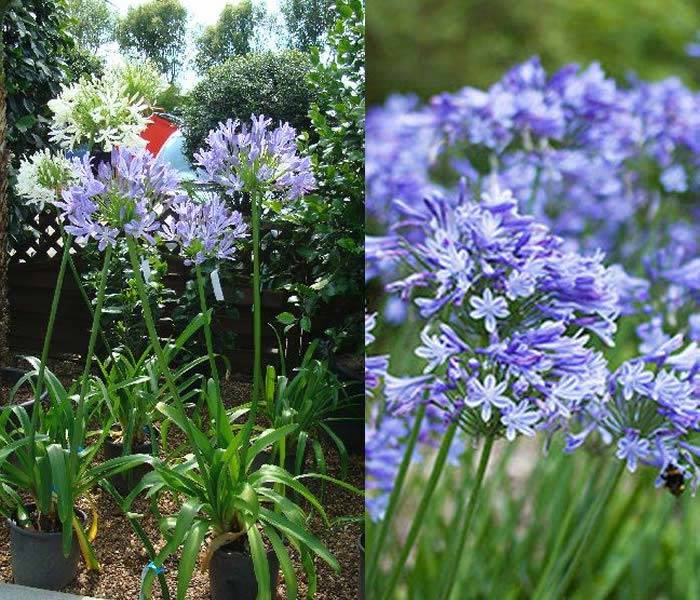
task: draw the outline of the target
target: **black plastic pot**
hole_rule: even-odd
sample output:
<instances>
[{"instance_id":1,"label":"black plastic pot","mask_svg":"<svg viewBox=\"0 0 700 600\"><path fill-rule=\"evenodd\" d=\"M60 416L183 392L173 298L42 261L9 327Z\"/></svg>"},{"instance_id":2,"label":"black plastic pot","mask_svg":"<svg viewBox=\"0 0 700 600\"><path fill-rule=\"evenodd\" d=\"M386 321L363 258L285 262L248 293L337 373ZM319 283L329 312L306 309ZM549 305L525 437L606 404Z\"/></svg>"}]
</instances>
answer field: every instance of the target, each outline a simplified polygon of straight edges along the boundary
<instances>
[{"instance_id":1,"label":"black plastic pot","mask_svg":"<svg viewBox=\"0 0 700 600\"><path fill-rule=\"evenodd\" d=\"M258 595L258 587L251 555L227 545L215 552L210 563L209 574L212 600L256 600ZM271 598L275 600L278 596L276 591L279 574L279 562L273 550L267 553L270 576Z\"/></svg>"},{"instance_id":2,"label":"black plastic pot","mask_svg":"<svg viewBox=\"0 0 700 600\"><path fill-rule=\"evenodd\" d=\"M365 537L364 532L360 537L358 543L358 547L360 555L359 570L359 588L358 586L360 600L364 600L365 576L364 566L365 558Z\"/></svg>"},{"instance_id":3,"label":"black plastic pot","mask_svg":"<svg viewBox=\"0 0 700 600\"><path fill-rule=\"evenodd\" d=\"M128 471L110 477L109 480L119 493L123 496L127 496L140 482L143 477L151 471L151 466L147 464L141 464ZM109 460L123 456L124 449L124 445L113 441L111 437L108 437L104 446L104 451L105 459ZM132 444L131 454L146 454L150 455L152 452L152 445L149 438L145 442Z\"/></svg>"},{"instance_id":4,"label":"black plastic pot","mask_svg":"<svg viewBox=\"0 0 700 600\"><path fill-rule=\"evenodd\" d=\"M63 555L61 533L46 533L20 527L14 520L7 519L10 531L10 553L15 584L50 590L59 590L70 584L76 575L80 554L78 540L74 537L69 557ZM76 509L76 513L85 524L87 520L85 513ZM35 507L27 506L30 510Z\"/></svg>"}]
</instances>

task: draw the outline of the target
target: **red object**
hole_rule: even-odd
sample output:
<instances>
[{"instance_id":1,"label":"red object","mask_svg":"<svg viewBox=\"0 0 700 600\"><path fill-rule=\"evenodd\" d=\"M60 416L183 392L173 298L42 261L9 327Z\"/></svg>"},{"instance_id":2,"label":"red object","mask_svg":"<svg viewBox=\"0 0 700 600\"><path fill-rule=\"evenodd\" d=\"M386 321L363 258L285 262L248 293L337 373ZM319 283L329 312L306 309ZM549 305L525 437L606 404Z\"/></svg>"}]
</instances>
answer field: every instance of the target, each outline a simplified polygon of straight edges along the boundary
<instances>
[{"instance_id":1,"label":"red object","mask_svg":"<svg viewBox=\"0 0 700 600\"><path fill-rule=\"evenodd\" d=\"M147 149L155 156L157 156L171 135L178 131L178 127L169 120L158 114L154 114L149 117L151 121L141 134L141 137L147 141Z\"/></svg>"}]
</instances>

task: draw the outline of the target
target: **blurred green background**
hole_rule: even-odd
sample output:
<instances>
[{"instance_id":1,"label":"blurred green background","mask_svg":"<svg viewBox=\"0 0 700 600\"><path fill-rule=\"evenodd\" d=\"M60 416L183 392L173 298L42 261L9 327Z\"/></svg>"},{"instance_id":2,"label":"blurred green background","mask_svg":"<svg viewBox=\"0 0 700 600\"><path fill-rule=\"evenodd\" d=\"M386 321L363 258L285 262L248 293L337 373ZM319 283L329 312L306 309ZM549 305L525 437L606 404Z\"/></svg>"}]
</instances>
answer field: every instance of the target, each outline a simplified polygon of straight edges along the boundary
<instances>
[{"instance_id":1,"label":"blurred green background","mask_svg":"<svg viewBox=\"0 0 700 600\"><path fill-rule=\"evenodd\" d=\"M633 72L646 79L657 79L671 75L678 75L689 85L696 87L700 84L700 59L689 58L684 50L700 27L700 0L374 0L367 3L367 98L370 105L380 103L392 92L414 92L424 98L439 92L456 90L466 85L485 87L499 79L505 70L517 62L538 53L548 71L573 61L585 64L598 60L607 72L620 79Z\"/></svg>"}]
</instances>

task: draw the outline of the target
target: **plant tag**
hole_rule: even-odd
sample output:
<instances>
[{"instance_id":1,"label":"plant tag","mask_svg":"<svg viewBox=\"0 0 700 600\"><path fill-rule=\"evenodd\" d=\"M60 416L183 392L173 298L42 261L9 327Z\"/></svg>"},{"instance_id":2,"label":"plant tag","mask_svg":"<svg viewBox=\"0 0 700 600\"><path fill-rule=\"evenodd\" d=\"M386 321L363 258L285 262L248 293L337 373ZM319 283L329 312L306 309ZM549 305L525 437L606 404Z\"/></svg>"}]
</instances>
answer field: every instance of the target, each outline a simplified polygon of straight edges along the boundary
<instances>
[{"instance_id":1,"label":"plant tag","mask_svg":"<svg viewBox=\"0 0 700 600\"><path fill-rule=\"evenodd\" d=\"M214 294L217 301L224 301L224 296L219 277L218 270L219 269L215 269L215 270L211 272L211 278Z\"/></svg>"},{"instance_id":2,"label":"plant tag","mask_svg":"<svg viewBox=\"0 0 700 600\"><path fill-rule=\"evenodd\" d=\"M141 270L143 274L146 283L149 283L151 279L152 273L151 269L150 264L147 258L144 258L141 263Z\"/></svg>"}]
</instances>

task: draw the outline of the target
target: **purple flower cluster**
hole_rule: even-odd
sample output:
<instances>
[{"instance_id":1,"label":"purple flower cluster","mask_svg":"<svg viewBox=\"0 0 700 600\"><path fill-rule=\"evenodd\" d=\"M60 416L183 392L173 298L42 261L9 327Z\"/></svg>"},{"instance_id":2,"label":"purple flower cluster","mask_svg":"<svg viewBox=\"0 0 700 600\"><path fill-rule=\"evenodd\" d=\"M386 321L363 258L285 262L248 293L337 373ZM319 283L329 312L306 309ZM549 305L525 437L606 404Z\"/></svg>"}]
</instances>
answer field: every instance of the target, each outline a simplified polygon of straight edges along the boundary
<instances>
[{"instance_id":1,"label":"purple flower cluster","mask_svg":"<svg viewBox=\"0 0 700 600\"><path fill-rule=\"evenodd\" d=\"M247 227L240 212L229 210L224 202L218 195L211 193L204 193L201 198L194 200L189 198L173 203L172 208L175 215L168 218L161 229L164 241L178 244L186 265L200 265L208 259L232 260L236 252L237 243L247 235Z\"/></svg>"},{"instance_id":2,"label":"purple flower cluster","mask_svg":"<svg viewBox=\"0 0 700 600\"><path fill-rule=\"evenodd\" d=\"M413 302L426 323L415 353L426 362L423 374L409 377L385 376L384 396L388 412L393 415L409 414L425 399L442 411L443 419L455 419L472 435L533 435L536 429L554 430L583 406L604 394L607 369L601 353L592 348L591 334L611 345L618 313L618 299L610 272L603 266L601 253L585 256L566 251L561 240L530 217L520 214L512 194L495 189L472 202L464 185L455 199L434 194L425 200L422 209L412 208L391 235L367 249L369 260L389 260L400 263L401 277L387 284L387 290ZM419 228L422 242L410 242Z\"/></svg>"},{"instance_id":3,"label":"purple flower cluster","mask_svg":"<svg viewBox=\"0 0 700 600\"><path fill-rule=\"evenodd\" d=\"M549 76L536 57L513 68L486 91L470 87L436 96L424 107L411 98L395 97L368 116L368 216L381 229L394 224L398 213L422 209L422 198L442 188L447 168L466 179L479 192L495 182L503 189L510 189L522 209L562 237L571 250L602 248L611 261L621 263L617 278L622 311L626 314L661 315L666 326L682 325L698 299L700 211L689 199L700 190L700 95L673 78L651 83L634 79L623 86L608 77L597 63L585 69L570 64ZM369 276L385 275L392 265L386 261L370 265Z\"/></svg>"},{"instance_id":4,"label":"purple flower cluster","mask_svg":"<svg viewBox=\"0 0 700 600\"><path fill-rule=\"evenodd\" d=\"M158 212L180 196L179 181L176 172L158 161L146 150L116 149L111 152L110 162L99 163L94 174L91 158L87 156L73 164L78 181L62 193L62 198L56 205L67 224L65 230L75 236L79 243L84 244L90 239L96 240L101 251L109 245L114 246L121 235L142 239L151 244L155 243L154 237L159 229Z\"/></svg>"},{"instance_id":5,"label":"purple flower cluster","mask_svg":"<svg viewBox=\"0 0 700 600\"><path fill-rule=\"evenodd\" d=\"M698 486L700 448L693 442L700 430L700 350L696 343L689 344L681 351L683 336L676 335L647 355L625 362L609 377L605 396L590 404L569 423L572 427L567 436L567 449L571 451L579 447L591 433L597 432L605 444L615 443L617 457L626 462L628 470L634 472L640 464L656 468L659 473L657 485L664 484L670 471L680 471L685 481Z\"/></svg>"},{"instance_id":6,"label":"purple flower cluster","mask_svg":"<svg viewBox=\"0 0 700 600\"><path fill-rule=\"evenodd\" d=\"M273 190L292 200L304 195L314 187L315 181L311 171L311 162L309 156L301 156L297 153L296 130L286 123L281 124L275 128L271 128L272 120L265 117L252 115L250 124L229 120L210 132L206 139L205 147L195 154L195 162L202 168L201 181L221 185L230 196L240 192L265 192Z\"/></svg>"}]
</instances>

